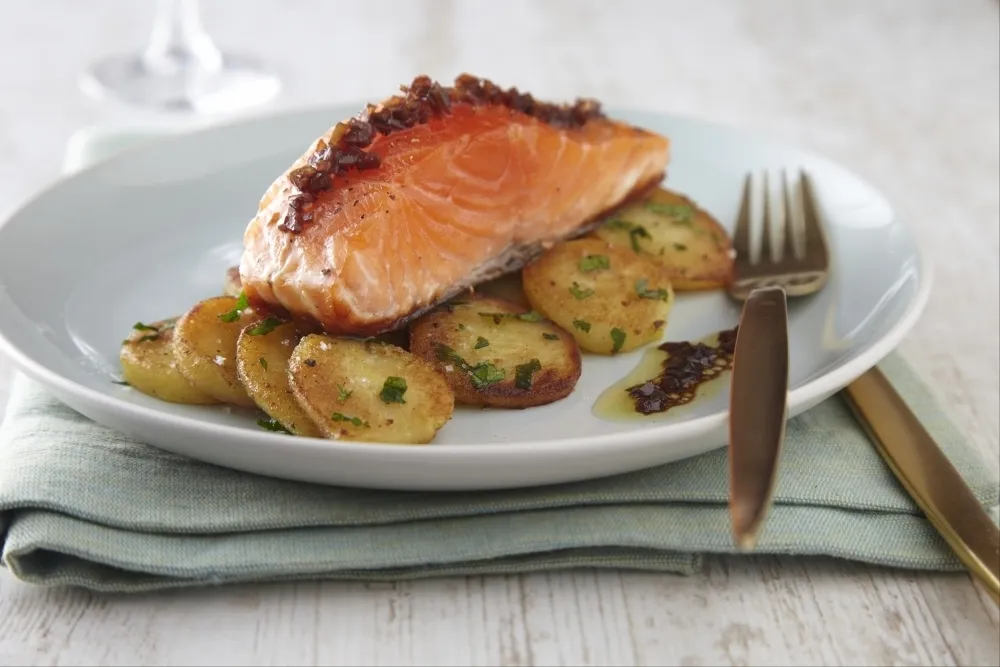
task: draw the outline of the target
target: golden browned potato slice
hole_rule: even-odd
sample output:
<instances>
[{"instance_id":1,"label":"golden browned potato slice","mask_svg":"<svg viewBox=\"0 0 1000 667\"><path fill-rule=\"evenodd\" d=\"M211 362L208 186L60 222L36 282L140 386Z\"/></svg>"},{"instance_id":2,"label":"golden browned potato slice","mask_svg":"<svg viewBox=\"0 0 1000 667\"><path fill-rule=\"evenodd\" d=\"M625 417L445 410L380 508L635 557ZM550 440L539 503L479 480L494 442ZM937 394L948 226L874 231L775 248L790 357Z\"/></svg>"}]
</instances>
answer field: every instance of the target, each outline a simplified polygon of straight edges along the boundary
<instances>
[{"instance_id":1,"label":"golden browned potato slice","mask_svg":"<svg viewBox=\"0 0 1000 667\"><path fill-rule=\"evenodd\" d=\"M297 401L327 438L407 444L427 444L451 417L454 409L454 395L442 377L425 361L398 347L381 342L332 337L320 334L311 334L304 337L295 348L289 362L289 383Z\"/></svg>"},{"instance_id":2,"label":"golden browned potato slice","mask_svg":"<svg viewBox=\"0 0 1000 667\"><path fill-rule=\"evenodd\" d=\"M227 296L208 298L195 305L179 319L176 325L173 347L178 369L195 387L224 403L255 408L255 403L247 393L240 381L237 372L237 341L244 327L260 317L250 308L246 307L235 298Z\"/></svg>"},{"instance_id":3,"label":"golden browned potato slice","mask_svg":"<svg viewBox=\"0 0 1000 667\"><path fill-rule=\"evenodd\" d=\"M124 382L138 391L168 402L186 404L215 404L219 401L196 388L178 371L173 353L174 329L177 317L148 324L137 323L119 350Z\"/></svg>"},{"instance_id":4,"label":"golden browned potato slice","mask_svg":"<svg viewBox=\"0 0 1000 667\"><path fill-rule=\"evenodd\" d=\"M610 245L598 238L581 238L556 245L525 267L523 277L525 292L534 308L571 333L583 350L603 354L627 352L661 338L674 298L668 272L664 266L624 248Z\"/></svg>"},{"instance_id":5,"label":"golden browned potato slice","mask_svg":"<svg viewBox=\"0 0 1000 667\"><path fill-rule=\"evenodd\" d=\"M242 293L242 284L239 267L231 267L227 269L223 285L223 294L228 296L237 297Z\"/></svg>"},{"instance_id":6,"label":"golden browned potato slice","mask_svg":"<svg viewBox=\"0 0 1000 667\"><path fill-rule=\"evenodd\" d=\"M291 389L288 378L289 358L301 338L293 322L284 322L273 327L254 324L248 325L240 334L237 345L237 372L243 387L260 408L270 417L287 430L294 434L309 437L322 437L322 433L300 406Z\"/></svg>"},{"instance_id":7,"label":"golden browned potato slice","mask_svg":"<svg viewBox=\"0 0 1000 667\"><path fill-rule=\"evenodd\" d=\"M659 262L667 268L673 288L678 291L716 289L726 286L731 279L732 266L731 241L725 230L709 213L681 194L659 187L650 196L624 207L592 234L618 247L629 249Z\"/></svg>"},{"instance_id":8,"label":"golden browned potato slice","mask_svg":"<svg viewBox=\"0 0 1000 667\"><path fill-rule=\"evenodd\" d=\"M411 327L410 350L434 365L451 387L459 403L504 408L523 408L551 403L572 393L581 372L580 352L572 335L537 313L503 299L481 296L467 301L461 298L421 317Z\"/></svg>"}]
</instances>

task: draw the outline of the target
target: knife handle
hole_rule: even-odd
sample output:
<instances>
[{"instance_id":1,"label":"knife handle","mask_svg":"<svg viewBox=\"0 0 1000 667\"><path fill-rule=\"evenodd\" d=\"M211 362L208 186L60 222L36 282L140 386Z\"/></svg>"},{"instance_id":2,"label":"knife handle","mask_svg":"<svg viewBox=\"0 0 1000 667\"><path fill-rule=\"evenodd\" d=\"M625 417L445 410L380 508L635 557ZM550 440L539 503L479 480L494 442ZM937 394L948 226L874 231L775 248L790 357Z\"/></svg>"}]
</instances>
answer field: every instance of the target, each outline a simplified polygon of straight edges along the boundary
<instances>
[{"instance_id":1,"label":"knife handle","mask_svg":"<svg viewBox=\"0 0 1000 667\"><path fill-rule=\"evenodd\" d=\"M877 450L897 478L961 561L983 585L996 603L1000 605L1000 531L956 470L878 368L868 371L844 389L846 402L874 443Z\"/></svg>"}]
</instances>

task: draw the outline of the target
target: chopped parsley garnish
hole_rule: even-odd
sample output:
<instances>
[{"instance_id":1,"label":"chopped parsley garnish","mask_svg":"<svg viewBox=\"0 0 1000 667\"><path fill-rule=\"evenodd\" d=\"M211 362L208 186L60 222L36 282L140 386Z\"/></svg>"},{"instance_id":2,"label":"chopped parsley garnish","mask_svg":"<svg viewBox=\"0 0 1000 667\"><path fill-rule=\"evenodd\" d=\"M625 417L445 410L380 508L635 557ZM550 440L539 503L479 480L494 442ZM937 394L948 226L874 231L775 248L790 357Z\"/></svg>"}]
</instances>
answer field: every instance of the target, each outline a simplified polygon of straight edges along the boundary
<instances>
[{"instance_id":1,"label":"chopped parsley garnish","mask_svg":"<svg viewBox=\"0 0 1000 667\"><path fill-rule=\"evenodd\" d=\"M157 340L159 337L159 333L155 333L153 334L145 335L139 338L137 342L141 343L142 342Z\"/></svg>"},{"instance_id":2,"label":"chopped parsley garnish","mask_svg":"<svg viewBox=\"0 0 1000 667\"><path fill-rule=\"evenodd\" d=\"M594 289L586 288L581 288L575 280L569 288L570 293L577 299L580 300L584 299L594 294Z\"/></svg>"},{"instance_id":3,"label":"chopped parsley garnish","mask_svg":"<svg viewBox=\"0 0 1000 667\"><path fill-rule=\"evenodd\" d=\"M639 244L639 239L644 238L649 239L651 237L648 231L642 225L635 225L629 230L630 242L633 250L637 253L641 251L641 248Z\"/></svg>"},{"instance_id":4,"label":"chopped parsley garnish","mask_svg":"<svg viewBox=\"0 0 1000 667\"><path fill-rule=\"evenodd\" d=\"M482 389L488 386L502 381L505 377L505 371L489 362L481 362L471 369L470 377L474 386L478 389Z\"/></svg>"},{"instance_id":5,"label":"chopped parsley garnish","mask_svg":"<svg viewBox=\"0 0 1000 667\"><path fill-rule=\"evenodd\" d=\"M268 362L267 361L264 357L259 357L259 362L263 369L267 370L268 366Z\"/></svg>"},{"instance_id":6,"label":"chopped parsley garnish","mask_svg":"<svg viewBox=\"0 0 1000 667\"><path fill-rule=\"evenodd\" d=\"M635 284L635 290L639 297L642 298L666 301L669 299L669 293L665 288L653 289L648 289L648 281L645 279L640 279Z\"/></svg>"},{"instance_id":7,"label":"chopped parsley garnish","mask_svg":"<svg viewBox=\"0 0 1000 667\"><path fill-rule=\"evenodd\" d=\"M257 425L267 431L289 433L291 432L275 419L271 418L271 419L257 419Z\"/></svg>"},{"instance_id":8,"label":"chopped parsley garnish","mask_svg":"<svg viewBox=\"0 0 1000 667\"><path fill-rule=\"evenodd\" d=\"M605 270L610 268L610 261L608 255L587 255L580 260L579 267L582 272L590 272L600 270Z\"/></svg>"},{"instance_id":9,"label":"chopped parsley garnish","mask_svg":"<svg viewBox=\"0 0 1000 667\"><path fill-rule=\"evenodd\" d=\"M370 424L366 421L364 421L358 417L349 416L339 412L334 412L331 417L333 421L344 422L348 422L355 426L360 427L370 428Z\"/></svg>"},{"instance_id":10,"label":"chopped parsley garnish","mask_svg":"<svg viewBox=\"0 0 1000 667\"><path fill-rule=\"evenodd\" d=\"M473 349L480 349L489 346L489 341L483 337L479 336L475 345Z\"/></svg>"},{"instance_id":11,"label":"chopped parsley garnish","mask_svg":"<svg viewBox=\"0 0 1000 667\"><path fill-rule=\"evenodd\" d=\"M346 390L342 384L337 384L338 390L338 401L343 402L347 400L352 394L354 390Z\"/></svg>"},{"instance_id":12,"label":"chopped parsley garnish","mask_svg":"<svg viewBox=\"0 0 1000 667\"><path fill-rule=\"evenodd\" d=\"M529 312L519 314L509 313L496 313L482 312L478 313L480 316L492 318L495 324L500 324L503 319L516 319L527 322L538 322L543 319L541 314L535 311L527 311Z\"/></svg>"},{"instance_id":13,"label":"chopped parsley garnish","mask_svg":"<svg viewBox=\"0 0 1000 667\"><path fill-rule=\"evenodd\" d=\"M144 331L158 331L158 327L147 325L141 322L136 322L133 326L133 330Z\"/></svg>"},{"instance_id":14,"label":"chopped parsley garnish","mask_svg":"<svg viewBox=\"0 0 1000 667\"><path fill-rule=\"evenodd\" d=\"M282 324L281 320L272 316L270 316L265 319L248 330L248 334L253 336L260 335L265 335L273 331L277 327Z\"/></svg>"},{"instance_id":15,"label":"chopped parsley garnish","mask_svg":"<svg viewBox=\"0 0 1000 667\"><path fill-rule=\"evenodd\" d=\"M679 243L673 243L673 246L675 250L680 251L682 252L687 250L687 246L685 244Z\"/></svg>"},{"instance_id":16,"label":"chopped parsley garnish","mask_svg":"<svg viewBox=\"0 0 1000 667\"><path fill-rule=\"evenodd\" d=\"M559 336L555 334L547 333L543 333L542 335L544 339L551 340L558 340Z\"/></svg>"},{"instance_id":17,"label":"chopped parsley garnish","mask_svg":"<svg viewBox=\"0 0 1000 667\"><path fill-rule=\"evenodd\" d=\"M235 322L241 317L242 313L249 305L248 298L245 293L241 291L235 307L230 311L218 315L218 318L224 322L230 323Z\"/></svg>"},{"instance_id":18,"label":"chopped parsley garnish","mask_svg":"<svg viewBox=\"0 0 1000 667\"><path fill-rule=\"evenodd\" d=\"M626 338L626 334L621 328L613 328L610 333L613 343L612 353L615 354L621 350Z\"/></svg>"},{"instance_id":19,"label":"chopped parsley garnish","mask_svg":"<svg viewBox=\"0 0 1000 667\"><path fill-rule=\"evenodd\" d=\"M463 331L467 329L467 327L465 324L461 323L460 322L457 326L457 330L459 330Z\"/></svg>"},{"instance_id":20,"label":"chopped parsley garnish","mask_svg":"<svg viewBox=\"0 0 1000 667\"><path fill-rule=\"evenodd\" d=\"M138 343L156 340L159 338L161 331L158 327L145 324L141 322L136 322L132 328L137 331L151 331L153 333L142 336L135 341ZM164 330L172 328L172 324L169 326L164 325ZM131 342L128 339L125 343Z\"/></svg>"},{"instance_id":21,"label":"chopped parsley garnish","mask_svg":"<svg viewBox=\"0 0 1000 667\"><path fill-rule=\"evenodd\" d=\"M380 398L386 403L397 403L404 404L407 402L402 398L407 389L407 384L404 378L395 376L389 376L385 381L380 393Z\"/></svg>"},{"instance_id":22,"label":"chopped parsley garnish","mask_svg":"<svg viewBox=\"0 0 1000 667\"><path fill-rule=\"evenodd\" d=\"M589 333L591 326L589 322L584 320L574 319L573 322L573 326L578 329L585 332Z\"/></svg>"},{"instance_id":23,"label":"chopped parsley garnish","mask_svg":"<svg viewBox=\"0 0 1000 667\"><path fill-rule=\"evenodd\" d=\"M481 362L471 367L453 348L441 343L436 343L436 350L438 358L443 361L449 361L453 363L463 372L469 374L473 384L478 390L501 381L505 378L505 372L490 362Z\"/></svg>"},{"instance_id":24,"label":"chopped parsley garnish","mask_svg":"<svg viewBox=\"0 0 1000 667\"><path fill-rule=\"evenodd\" d=\"M675 222L683 224L689 222L694 212L690 205L682 204L673 204L652 202L648 202L645 206L648 210L658 214L668 216L676 219Z\"/></svg>"},{"instance_id":25,"label":"chopped parsley garnish","mask_svg":"<svg viewBox=\"0 0 1000 667\"><path fill-rule=\"evenodd\" d=\"M610 229L626 230L632 228L633 223L623 219L619 218L612 218L605 223L605 226Z\"/></svg>"},{"instance_id":26,"label":"chopped parsley garnish","mask_svg":"<svg viewBox=\"0 0 1000 667\"><path fill-rule=\"evenodd\" d=\"M520 389L529 390L532 386L532 374L541 369L541 364L537 358L533 358L532 360L524 364L517 365L515 368L515 387Z\"/></svg>"}]
</instances>

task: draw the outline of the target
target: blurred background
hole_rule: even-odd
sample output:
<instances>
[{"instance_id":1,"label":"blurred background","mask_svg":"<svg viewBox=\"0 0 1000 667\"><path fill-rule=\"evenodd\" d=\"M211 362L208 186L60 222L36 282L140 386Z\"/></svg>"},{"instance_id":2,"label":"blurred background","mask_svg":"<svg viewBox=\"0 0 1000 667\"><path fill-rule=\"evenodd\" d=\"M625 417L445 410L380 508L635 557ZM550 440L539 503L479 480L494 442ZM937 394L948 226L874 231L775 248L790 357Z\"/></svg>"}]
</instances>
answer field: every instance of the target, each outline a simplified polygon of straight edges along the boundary
<instances>
[{"instance_id":1,"label":"blurred background","mask_svg":"<svg viewBox=\"0 0 1000 667\"><path fill-rule=\"evenodd\" d=\"M904 346L921 370L946 392L963 392L964 381L934 355L956 344L973 351L982 364L961 371L995 383L999 372L996 330L956 327L956 314L973 302L991 323L998 320L1000 181L1000 36L997 0L702 0L380 0L376 2L321 0L37 0L3 3L0 22L0 217L58 175L67 140L79 129L95 125L223 122L237 115L271 113L286 108L382 99L421 72L448 81L463 70L555 101L594 96L609 106L652 109L755 128L823 153L846 164L883 190L903 217L914 224L932 252L940 283L968 285L959 294L935 291L924 319ZM175 111L123 104L106 85L136 78L135 68L109 57L134 57L146 50L148 67L168 68L185 57L189 67L220 65L220 54L235 56L232 87ZM983 437L997 438L996 393L963 401ZM986 275L966 276L970 264L993 267ZM206 91L220 81L202 73L201 84Z\"/></svg>"}]
</instances>

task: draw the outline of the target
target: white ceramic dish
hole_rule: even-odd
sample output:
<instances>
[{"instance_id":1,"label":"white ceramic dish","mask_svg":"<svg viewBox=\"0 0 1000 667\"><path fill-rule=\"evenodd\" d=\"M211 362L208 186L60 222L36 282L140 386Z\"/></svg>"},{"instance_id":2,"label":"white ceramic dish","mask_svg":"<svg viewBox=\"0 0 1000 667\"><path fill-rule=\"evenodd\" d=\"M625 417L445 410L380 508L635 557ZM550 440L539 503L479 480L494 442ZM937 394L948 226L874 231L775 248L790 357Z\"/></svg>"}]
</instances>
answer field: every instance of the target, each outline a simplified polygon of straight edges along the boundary
<instances>
[{"instance_id":1,"label":"white ceramic dish","mask_svg":"<svg viewBox=\"0 0 1000 667\"><path fill-rule=\"evenodd\" d=\"M335 121L353 114L360 105L261 118L154 141L59 181L26 204L0 227L0 345L24 373L47 386L58 398L90 418L161 448L222 465L273 476L324 483L399 489L444 490L501 488L573 481L661 464L726 446L728 396L725 385L687 406L639 421L615 422L596 417L591 410L600 393L635 367L643 351L611 358L585 355L583 374L573 395L552 405L521 411L459 410L430 446L412 446L353 443L294 437L261 431L252 412L168 404L115 384L119 344L133 323L178 314L202 298L220 293L223 271L238 262L243 230L267 185L312 139ZM790 413L793 417L836 392L885 356L912 327L926 303L931 280L914 235L879 193L848 170L821 157L744 131L664 115L614 112L618 116L670 136L673 148L667 185L693 197L730 229L736 214L743 175L749 170L782 166L807 168L813 174L830 236L833 270L829 285L817 296L790 301L791 365ZM680 296L672 313L665 340L690 340L737 324L740 308L720 292Z\"/></svg>"}]
</instances>

